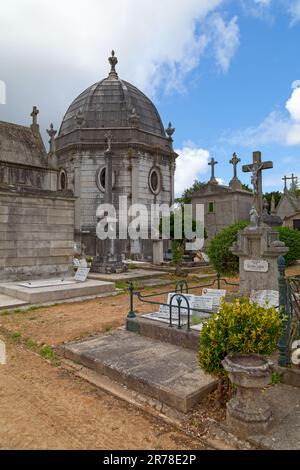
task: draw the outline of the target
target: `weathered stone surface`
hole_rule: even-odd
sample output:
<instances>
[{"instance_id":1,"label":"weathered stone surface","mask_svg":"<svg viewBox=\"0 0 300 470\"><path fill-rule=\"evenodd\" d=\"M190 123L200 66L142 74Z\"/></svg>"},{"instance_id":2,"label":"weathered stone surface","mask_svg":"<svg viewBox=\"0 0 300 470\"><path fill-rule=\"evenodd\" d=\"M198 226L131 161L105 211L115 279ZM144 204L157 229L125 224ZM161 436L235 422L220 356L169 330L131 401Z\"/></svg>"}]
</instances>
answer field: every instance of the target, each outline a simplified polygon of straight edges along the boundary
<instances>
[{"instance_id":1,"label":"weathered stone surface","mask_svg":"<svg viewBox=\"0 0 300 470\"><path fill-rule=\"evenodd\" d=\"M82 364L103 374L139 392L165 403L173 408L186 412L198 402L206 394L217 386L217 380L201 370L198 365L197 353L192 351L151 339L123 330L119 330L110 335L93 338L77 343L72 343L63 347L65 358L78 361Z\"/></svg>"},{"instance_id":2,"label":"weathered stone surface","mask_svg":"<svg viewBox=\"0 0 300 470\"><path fill-rule=\"evenodd\" d=\"M74 284L70 284L61 286L54 286L42 287L28 288L21 286L16 282L12 283L0 283L0 293L20 299L32 304L43 303L87 296L95 296L115 291L115 285L111 282L88 280L85 282L78 282Z\"/></svg>"},{"instance_id":3,"label":"weathered stone surface","mask_svg":"<svg viewBox=\"0 0 300 470\"><path fill-rule=\"evenodd\" d=\"M64 198L55 193L36 198L32 193L13 193L3 189L0 193L0 206L4 214L5 220L0 225L0 264L3 268L0 272L0 280L4 281L40 277L48 277L52 275L65 275L71 267L74 248L74 200L70 198ZM52 216L56 213L57 217Z\"/></svg>"}]
</instances>

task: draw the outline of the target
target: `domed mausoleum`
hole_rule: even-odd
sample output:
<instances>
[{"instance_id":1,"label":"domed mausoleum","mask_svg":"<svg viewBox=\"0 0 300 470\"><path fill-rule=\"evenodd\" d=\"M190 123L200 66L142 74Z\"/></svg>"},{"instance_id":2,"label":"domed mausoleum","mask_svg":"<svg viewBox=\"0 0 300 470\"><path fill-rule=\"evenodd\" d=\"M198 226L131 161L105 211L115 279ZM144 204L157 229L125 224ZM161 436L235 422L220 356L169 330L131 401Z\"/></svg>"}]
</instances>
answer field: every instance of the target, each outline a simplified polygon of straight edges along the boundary
<instances>
[{"instance_id":1,"label":"domed mausoleum","mask_svg":"<svg viewBox=\"0 0 300 470\"><path fill-rule=\"evenodd\" d=\"M97 242L96 231L97 220L96 211L100 203L111 202L118 208L119 196L128 196L128 206L135 203L145 204L150 210L151 204L155 203L172 205L174 201L174 178L176 154L172 145L172 135L174 131L171 124L165 130L157 109L149 98L131 84L119 78L116 70L117 60L113 50L109 61L111 68L108 77L94 84L80 94L69 107L63 119L56 142L56 150L60 172L60 186L73 190L76 197L75 224L75 240L88 255L101 255L101 243ZM127 256L148 259L152 259L152 240L131 241L127 239L118 245L118 250ZM109 171L111 176L110 184L107 176Z\"/></svg>"}]
</instances>

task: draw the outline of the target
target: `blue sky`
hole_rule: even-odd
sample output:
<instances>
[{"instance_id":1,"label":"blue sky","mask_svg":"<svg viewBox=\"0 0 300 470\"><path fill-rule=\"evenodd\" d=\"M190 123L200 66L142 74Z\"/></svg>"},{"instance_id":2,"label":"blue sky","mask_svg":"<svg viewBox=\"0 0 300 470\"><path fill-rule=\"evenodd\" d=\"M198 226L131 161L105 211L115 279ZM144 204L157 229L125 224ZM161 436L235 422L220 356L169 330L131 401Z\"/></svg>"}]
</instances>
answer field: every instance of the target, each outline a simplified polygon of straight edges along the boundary
<instances>
[{"instance_id":1,"label":"blue sky","mask_svg":"<svg viewBox=\"0 0 300 470\"><path fill-rule=\"evenodd\" d=\"M36 104L40 110L39 118L43 134L52 121L57 129L64 113L71 102L83 89L106 76L108 71L107 59L111 49L115 49L119 60L118 71L121 78L128 80L150 96L155 103L166 126L170 120L176 128L174 136L174 147L180 155L177 162L176 193L180 192L197 178L203 181L209 179L208 160L212 155L217 160L216 175L226 183L231 179L232 167L227 163L235 151L245 163L251 162L253 150L261 150L264 160L274 160L274 169L265 171L264 190L282 189L281 177L292 172L300 176L300 89L297 82L300 78L300 0L163 0L154 3L147 0L116 0L109 5L103 0L38 0L12 0L1 6L0 29L0 79L6 83L6 104L0 104L0 119L29 125L31 107ZM243 182L249 182L249 176L241 173L241 168L239 173Z\"/></svg>"}]
</instances>

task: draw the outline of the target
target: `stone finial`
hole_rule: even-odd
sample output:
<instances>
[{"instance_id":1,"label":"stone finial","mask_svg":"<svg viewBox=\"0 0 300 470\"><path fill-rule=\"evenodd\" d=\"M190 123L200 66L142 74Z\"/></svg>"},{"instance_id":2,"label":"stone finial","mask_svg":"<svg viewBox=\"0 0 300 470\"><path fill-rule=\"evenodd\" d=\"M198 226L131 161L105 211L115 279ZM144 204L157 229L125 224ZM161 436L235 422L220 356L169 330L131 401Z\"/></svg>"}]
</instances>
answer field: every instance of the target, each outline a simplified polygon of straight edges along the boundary
<instances>
[{"instance_id":1,"label":"stone finial","mask_svg":"<svg viewBox=\"0 0 300 470\"><path fill-rule=\"evenodd\" d=\"M111 66L111 69L109 75L111 77L117 78L118 76L115 68L118 62L118 60L116 56L115 57L115 52L116 51L112 50L111 55L112 56L108 59Z\"/></svg>"},{"instance_id":2,"label":"stone finial","mask_svg":"<svg viewBox=\"0 0 300 470\"><path fill-rule=\"evenodd\" d=\"M54 129L53 123L50 124L50 129L48 129L46 130L48 134L50 137L49 143L50 145L49 153L52 154L54 154L56 150L55 145L55 137L57 133L57 130Z\"/></svg>"},{"instance_id":3,"label":"stone finial","mask_svg":"<svg viewBox=\"0 0 300 470\"><path fill-rule=\"evenodd\" d=\"M208 164L210 167L211 165L211 177L209 181L209 183L214 184L218 184L218 183L215 177L215 170L214 168L217 163L218 165L218 162L214 160L213 156Z\"/></svg>"},{"instance_id":4,"label":"stone finial","mask_svg":"<svg viewBox=\"0 0 300 470\"><path fill-rule=\"evenodd\" d=\"M130 124L134 127L139 127L140 119L139 115L137 113L135 108L133 108L130 117L129 115L129 120Z\"/></svg>"},{"instance_id":5,"label":"stone finial","mask_svg":"<svg viewBox=\"0 0 300 470\"><path fill-rule=\"evenodd\" d=\"M32 120L32 126L38 127L37 118L37 117L39 113L39 111L37 107L35 106L33 106L33 109L31 114Z\"/></svg>"},{"instance_id":6,"label":"stone finial","mask_svg":"<svg viewBox=\"0 0 300 470\"><path fill-rule=\"evenodd\" d=\"M105 139L107 143L107 148L105 152L111 152L111 145L112 139L112 135L111 131L107 131L109 132L105 133Z\"/></svg>"},{"instance_id":7,"label":"stone finial","mask_svg":"<svg viewBox=\"0 0 300 470\"><path fill-rule=\"evenodd\" d=\"M170 141L173 141L172 136L174 134L175 130L175 128L173 127L171 122L169 122L168 126L169 127L165 129L165 131L168 136Z\"/></svg>"}]
</instances>

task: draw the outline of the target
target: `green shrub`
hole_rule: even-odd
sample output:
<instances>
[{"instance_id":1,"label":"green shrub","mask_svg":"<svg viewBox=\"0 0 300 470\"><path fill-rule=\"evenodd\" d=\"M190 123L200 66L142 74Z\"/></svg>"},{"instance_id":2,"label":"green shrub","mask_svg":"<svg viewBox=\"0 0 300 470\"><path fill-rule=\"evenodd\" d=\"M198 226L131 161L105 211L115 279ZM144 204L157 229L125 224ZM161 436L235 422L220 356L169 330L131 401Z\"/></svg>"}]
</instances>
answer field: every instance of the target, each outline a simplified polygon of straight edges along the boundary
<instances>
[{"instance_id":1,"label":"green shrub","mask_svg":"<svg viewBox=\"0 0 300 470\"><path fill-rule=\"evenodd\" d=\"M279 233L279 237L280 241L284 242L287 247L289 247L289 250L285 256L286 264L289 265L293 264L296 260L300 259L300 231L286 227L279 227L276 229Z\"/></svg>"},{"instance_id":2,"label":"green shrub","mask_svg":"<svg viewBox=\"0 0 300 470\"><path fill-rule=\"evenodd\" d=\"M248 222L244 221L232 225L222 230L210 241L207 252L210 260L214 268L218 273L228 275L237 273L239 269L239 258L231 253L230 248L233 244L237 240L238 232L243 229L248 225Z\"/></svg>"},{"instance_id":3,"label":"green shrub","mask_svg":"<svg viewBox=\"0 0 300 470\"><path fill-rule=\"evenodd\" d=\"M225 371L222 366L221 361L230 353L254 353L266 355L270 354L276 349L277 343L282 333L282 323L278 312L273 307L264 309L256 304L251 304L249 298L237 299L233 305L222 301L219 313L215 315L204 324L200 336L199 364L205 371L221 377L226 375Z\"/></svg>"}]
</instances>

